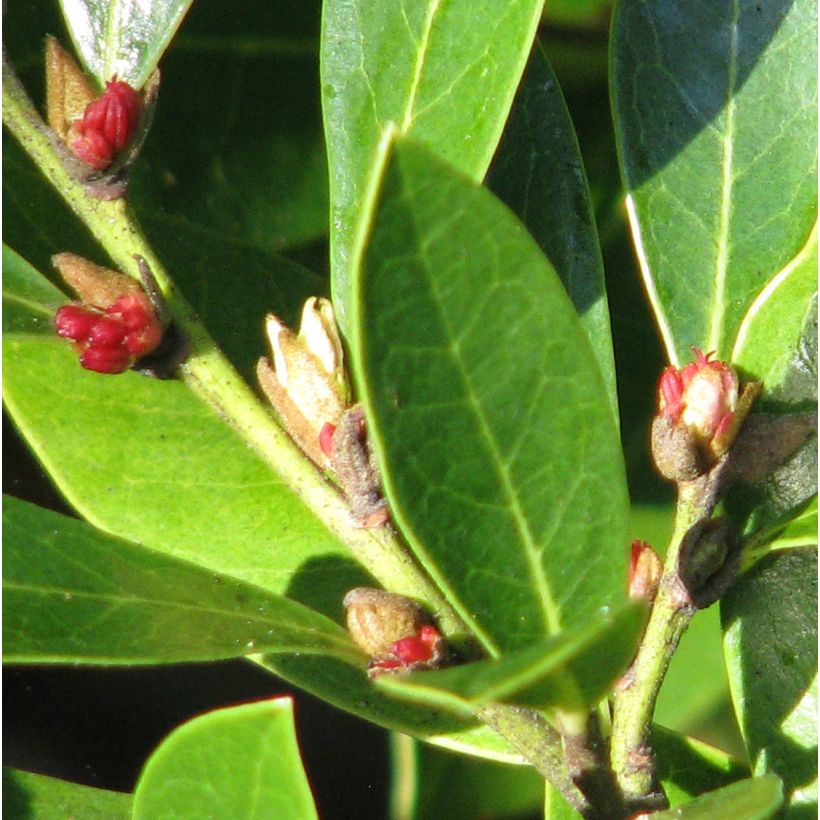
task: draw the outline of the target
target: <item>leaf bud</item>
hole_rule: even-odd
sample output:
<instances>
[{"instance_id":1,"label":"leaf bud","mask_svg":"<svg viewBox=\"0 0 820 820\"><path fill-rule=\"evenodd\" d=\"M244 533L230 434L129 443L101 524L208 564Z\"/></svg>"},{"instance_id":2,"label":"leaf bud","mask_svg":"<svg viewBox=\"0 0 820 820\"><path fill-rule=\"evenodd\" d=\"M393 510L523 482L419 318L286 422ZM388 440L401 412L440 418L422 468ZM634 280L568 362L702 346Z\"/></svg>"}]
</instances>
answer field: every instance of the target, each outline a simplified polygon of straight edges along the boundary
<instances>
[{"instance_id":1,"label":"leaf bud","mask_svg":"<svg viewBox=\"0 0 820 820\"><path fill-rule=\"evenodd\" d=\"M650 603L654 600L660 581L663 569L661 561L654 549L648 543L633 539L631 546L629 576L629 597Z\"/></svg>"},{"instance_id":2,"label":"leaf bud","mask_svg":"<svg viewBox=\"0 0 820 820\"><path fill-rule=\"evenodd\" d=\"M678 575L694 606L700 609L706 608L719 599L736 577L739 565L739 549L727 519L720 517L699 522L691 528L682 541L678 561Z\"/></svg>"}]
</instances>

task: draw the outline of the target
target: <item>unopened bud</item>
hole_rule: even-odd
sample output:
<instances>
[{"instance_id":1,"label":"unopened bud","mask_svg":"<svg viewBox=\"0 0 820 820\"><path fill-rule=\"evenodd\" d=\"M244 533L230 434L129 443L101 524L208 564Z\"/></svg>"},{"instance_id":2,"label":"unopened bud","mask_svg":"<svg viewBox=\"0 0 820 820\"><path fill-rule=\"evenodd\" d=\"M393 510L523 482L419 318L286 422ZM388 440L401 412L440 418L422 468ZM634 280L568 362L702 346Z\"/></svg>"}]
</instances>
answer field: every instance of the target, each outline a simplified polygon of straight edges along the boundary
<instances>
[{"instance_id":1,"label":"unopened bud","mask_svg":"<svg viewBox=\"0 0 820 820\"><path fill-rule=\"evenodd\" d=\"M653 548L646 542L634 540L631 546L629 578L629 593L630 597L650 603L654 600L662 574L662 562Z\"/></svg>"},{"instance_id":2,"label":"unopened bud","mask_svg":"<svg viewBox=\"0 0 820 820\"><path fill-rule=\"evenodd\" d=\"M678 574L682 583L695 607L702 609L707 607L719 599L733 581L737 573L739 562L739 552L728 521L724 518L715 518L700 522L691 528L682 542L678 560Z\"/></svg>"},{"instance_id":3,"label":"unopened bud","mask_svg":"<svg viewBox=\"0 0 820 820\"><path fill-rule=\"evenodd\" d=\"M729 449L760 387L757 383L747 384L741 394L736 373L728 363L711 359L712 353L705 354L695 346L696 360L679 370L672 366L666 368L662 374L658 389L659 406L652 430L652 446L655 462L662 475L674 481L689 481L709 470Z\"/></svg>"},{"instance_id":4,"label":"unopened bud","mask_svg":"<svg viewBox=\"0 0 820 820\"><path fill-rule=\"evenodd\" d=\"M98 266L78 256L66 253L55 256L52 261L60 274L77 292L84 303L62 306L55 315L55 327L58 335L72 340L80 356L80 363L86 369L101 373L118 374L130 368L139 359L156 351L163 339L164 329L152 301L135 280L121 273Z\"/></svg>"},{"instance_id":5,"label":"unopened bud","mask_svg":"<svg viewBox=\"0 0 820 820\"><path fill-rule=\"evenodd\" d=\"M445 655L444 639L418 604L403 596L371 588L356 588L346 595L343 602L347 610L347 625L353 639L370 657L368 675L373 678L381 674L437 668L443 663Z\"/></svg>"},{"instance_id":6,"label":"unopened bud","mask_svg":"<svg viewBox=\"0 0 820 820\"><path fill-rule=\"evenodd\" d=\"M343 603L347 611L347 626L355 642L365 653L374 658L387 657L393 644L406 637L415 637L426 620L422 608L416 603L405 596L373 588L360 587L352 590L346 594Z\"/></svg>"},{"instance_id":7,"label":"unopened bud","mask_svg":"<svg viewBox=\"0 0 820 820\"><path fill-rule=\"evenodd\" d=\"M314 462L324 467L330 466L330 442L328 438L328 425L335 426L344 411L347 397L347 389L342 356L342 348L329 301L313 297L308 299L303 310L300 330L297 336L272 314L267 317L266 328L271 349L271 360L261 358L256 369L261 387L276 410L293 439Z\"/></svg>"}]
</instances>

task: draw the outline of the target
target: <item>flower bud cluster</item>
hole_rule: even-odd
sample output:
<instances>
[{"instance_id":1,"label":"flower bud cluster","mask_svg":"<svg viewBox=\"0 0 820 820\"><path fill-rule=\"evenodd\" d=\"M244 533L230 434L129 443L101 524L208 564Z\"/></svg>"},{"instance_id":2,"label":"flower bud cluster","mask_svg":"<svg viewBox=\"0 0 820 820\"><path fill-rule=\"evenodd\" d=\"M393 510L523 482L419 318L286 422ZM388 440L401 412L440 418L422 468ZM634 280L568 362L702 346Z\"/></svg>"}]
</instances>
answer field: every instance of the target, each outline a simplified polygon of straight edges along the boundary
<instances>
[{"instance_id":1,"label":"flower bud cluster","mask_svg":"<svg viewBox=\"0 0 820 820\"><path fill-rule=\"evenodd\" d=\"M760 387L758 383L747 384L741 392L737 373L729 363L712 359L713 353L705 353L693 346L695 360L681 369L669 366L662 373L658 389L658 412L653 423L652 438L653 455L658 468L664 477L677 481L689 481L708 471L729 449Z\"/></svg>"},{"instance_id":2,"label":"flower bud cluster","mask_svg":"<svg viewBox=\"0 0 820 820\"><path fill-rule=\"evenodd\" d=\"M75 254L61 253L51 258L55 268L68 285L79 295L80 301L61 307L54 318L57 334L74 342L83 367L96 372L114 374L124 372L139 359L155 351L163 340L165 328L151 299L135 280L118 271L107 269Z\"/></svg>"},{"instance_id":3,"label":"flower bud cluster","mask_svg":"<svg viewBox=\"0 0 820 820\"><path fill-rule=\"evenodd\" d=\"M82 116L72 124L68 131L67 142L72 152L80 159L97 170L104 170L110 165L116 153L120 151L127 145L134 133L140 118L142 104L139 94L128 84L115 78L106 83L106 90L99 98L88 104Z\"/></svg>"},{"instance_id":4,"label":"flower bud cluster","mask_svg":"<svg viewBox=\"0 0 820 820\"><path fill-rule=\"evenodd\" d=\"M73 340L80 354L80 363L86 369L101 373L116 374L123 372L132 366L137 359L150 353L158 347L162 339L163 330L148 296L139 292L130 292L121 296L109 307L101 309L80 304L65 305L58 310L55 319L55 325L59 336Z\"/></svg>"},{"instance_id":5,"label":"flower bud cluster","mask_svg":"<svg viewBox=\"0 0 820 820\"><path fill-rule=\"evenodd\" d=\"M358 646L370 656L367 675L374 677L381 674L437 668L442 663L444 656L444 640L439 631L427 620L421 607L413 601L401 595L371 588L356 588L347 593L343 602L347 612L347 625L352 637Z\"/></svg>"}]
</instances>

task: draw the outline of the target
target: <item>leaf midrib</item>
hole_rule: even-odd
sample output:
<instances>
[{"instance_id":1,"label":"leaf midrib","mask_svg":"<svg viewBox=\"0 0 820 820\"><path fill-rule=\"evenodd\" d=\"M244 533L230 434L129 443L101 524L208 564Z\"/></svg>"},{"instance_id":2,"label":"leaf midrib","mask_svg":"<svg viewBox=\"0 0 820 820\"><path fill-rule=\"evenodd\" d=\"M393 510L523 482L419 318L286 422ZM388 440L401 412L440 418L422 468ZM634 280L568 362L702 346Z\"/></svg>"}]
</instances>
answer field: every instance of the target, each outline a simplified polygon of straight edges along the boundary
<instances>
[{"instance_id":1,"label":"leaf midrib","mask_svg":"<svg viewBox=\"0 0 820 820\"><path fill-rule=\"evenodd\" d=\"M447 321L436 285L435 277L430 274L430 267L424 262L423 267L430 292L438 312L438 317L447 334L452 361L456 364L469 404L477 420L480 432L490 452L492 462L515 527L521 541L531 576L536 587L547 634L553 634L560 629L559 611L539 559L540 553L506 465L498 449L491 429L469 375L458 352L457 337Z\"/></svg>"},{"instance_id":2,"label":"leaf midrib","mask_svg":"<svg viewBox=\"0 0 820 820\"><path fill-rule=\"evenodd\" d=\"M413 68L413 74L400 127L404 133L408 133L413 122L416 99L419 90L427 56L429 50L434 20L439 8L440 0L432 0L429 7L421 39L417 49L416 61Z\"/></svg>"},{"instance_id":3,"label":"leaf midrib","mask_svg":"<svg viewBox=\"0 0 820 820\"><path fill-rule=\"evenodd\" d=\"M731 27L731 38L728 62L727 95L725 110L725 122L722 139L721 182L719 221L717 239L717 253L715 263L715 275L707 350L719 351L723 330L726 307L725 303L730 245L730 230L732 214L732 196L734 184L735 93L737 88L738 30L740 11L738 0L734 0Z\"/></svg>"}]
</instances>

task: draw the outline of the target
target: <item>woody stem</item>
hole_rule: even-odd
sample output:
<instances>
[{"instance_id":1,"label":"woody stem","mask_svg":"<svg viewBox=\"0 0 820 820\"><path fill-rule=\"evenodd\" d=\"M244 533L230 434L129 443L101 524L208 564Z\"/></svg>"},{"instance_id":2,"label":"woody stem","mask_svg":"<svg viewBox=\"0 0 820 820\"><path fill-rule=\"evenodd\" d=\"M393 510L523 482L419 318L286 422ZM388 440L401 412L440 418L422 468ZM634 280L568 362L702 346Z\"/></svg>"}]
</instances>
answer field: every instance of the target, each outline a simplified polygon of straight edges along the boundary
<instances>
[{"instance_id":1,"label":"woody stem","mask_svg":"<svg viewBox=\"0 0 820 820\"><path fill-rule=\"evenodd\" d=\"M615 695L611 739L611 763L625 798L633 810L658 808L658 787L655 781L653 754L648 739L658 694L671 658L696 609L679 576L678 566L681 544L692 526L710 515L715 503L715 478L709 474L693 481L680 483L674 529L667 551L663 572L647 626L633 664L627 675L627 684Z\"/></svg>"}]
</instances>

